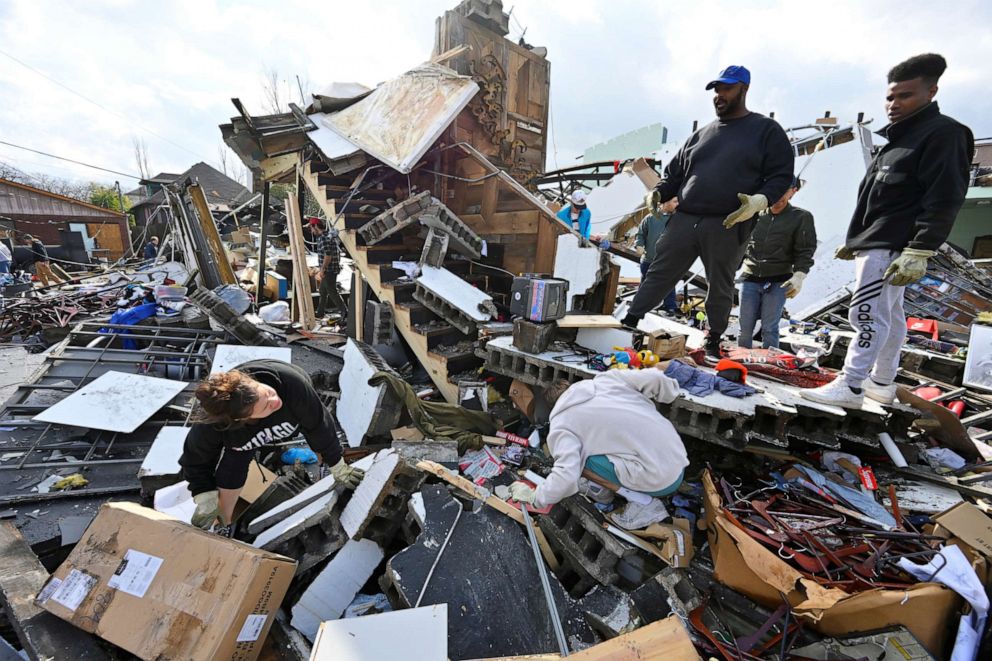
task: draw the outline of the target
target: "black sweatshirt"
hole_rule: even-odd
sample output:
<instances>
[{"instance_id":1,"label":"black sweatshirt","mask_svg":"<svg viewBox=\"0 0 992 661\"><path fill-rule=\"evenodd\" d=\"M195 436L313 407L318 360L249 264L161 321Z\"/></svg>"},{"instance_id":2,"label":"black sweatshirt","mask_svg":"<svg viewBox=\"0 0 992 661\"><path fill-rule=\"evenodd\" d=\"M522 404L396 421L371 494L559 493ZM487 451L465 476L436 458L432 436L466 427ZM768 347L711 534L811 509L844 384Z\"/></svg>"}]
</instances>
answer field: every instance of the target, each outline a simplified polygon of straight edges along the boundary
<instances>
[{"instance_id":1,"label":"black sweatshirt","mask_svg":"<svg viewBox=\"0 0 992 661\"><path fill-rule=\"evenodd\" d=\"M321 454L325 463L335 465L342 455L333 418L321 402L306 373L297 367L276 360L256 360L245 363L237 368L256 380L275 389L283 403L281 408L267 417L234 429L220 429L210 424L194 424L185 441L183 454L180 460L183 476L188 482L193 495L219 488L238 489L244 486L255 449L268 444L292 438L298 431L302 432L312 450Z\"/></svg>"},{"instance_id":2,"label":"black sweatshirt","mask_svg":"<svg viewBox=\"0 0 992 661\"><path fill-rule=\"evenodd\" d=\"M730 120L718 119L693 133L665 168L664 178L656 187L664 202L675 196L679 197L679 211L695 215L728 215L740 207L737 193L765 195L770 206L778 201L789 187L794 175L794 151L786 134L776 121L754 112L741 118Z\"/></svg>"},{"instance_id":3,"label":"black sweatshirt","mask_svg":"<svg viewBox=\"0 0 992 661\"><path fill-rule=\"evenodd\" d=\"M889 141L877 154L859 187L857 205L848 230L846 245L851 250L885 249L901 250L905 247L936 251L946 239L966 196L974 147L974 138L970 129L951 118L941 114L937 103L933 102L916 113L877 132Z\"/></svg>"}]
</instances>

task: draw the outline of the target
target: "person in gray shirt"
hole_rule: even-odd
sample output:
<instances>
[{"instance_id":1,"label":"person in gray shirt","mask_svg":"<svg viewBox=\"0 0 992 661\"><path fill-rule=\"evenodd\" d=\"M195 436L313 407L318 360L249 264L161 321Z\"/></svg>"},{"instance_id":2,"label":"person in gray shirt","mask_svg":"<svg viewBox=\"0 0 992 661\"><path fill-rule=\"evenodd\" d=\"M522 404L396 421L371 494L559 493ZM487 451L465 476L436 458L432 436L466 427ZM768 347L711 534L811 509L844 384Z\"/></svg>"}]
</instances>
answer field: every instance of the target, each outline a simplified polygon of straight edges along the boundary
<instances>
[{"instance_id":1,"label":"person in gray shirt","mask_svg":"<svg viewBox=\"0 0 992 661\"><path fill-rule=\"evenodd\" d=\"M757 214L782 197L792 181L794 173L794 150L785 132L776 121L746 109L746 96L750 83L750 72L743 66L730 66L705 87L714 91L713 103L718 119L694 132L666 166L663 179L645 200L653 213L666 201L678 196L679 206L657 246L657 252L623 320L624 325L635 328L646 313L656 308L698 258L702 260L708 283L706 310L710 328L705 346L707 359L720 358L720 342L728 323L735 292L734 280Z\"/></svg>"}]
</instances>

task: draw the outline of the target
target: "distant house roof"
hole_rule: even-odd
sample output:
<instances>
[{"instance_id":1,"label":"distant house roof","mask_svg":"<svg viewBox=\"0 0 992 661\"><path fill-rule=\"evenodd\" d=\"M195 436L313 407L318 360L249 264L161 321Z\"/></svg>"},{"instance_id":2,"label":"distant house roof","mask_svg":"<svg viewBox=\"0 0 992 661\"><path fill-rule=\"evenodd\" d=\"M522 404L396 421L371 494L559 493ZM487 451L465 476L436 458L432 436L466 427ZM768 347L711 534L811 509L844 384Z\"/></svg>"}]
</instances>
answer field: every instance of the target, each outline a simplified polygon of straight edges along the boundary
<instances>
[{"instance_id":1,"label":"distant house roof","mask_svg":"<svg viewBox=\"0 0 992 661\"><path fill-rule=\"evenodd\" d=\"M21 194L8 194L0 195L0 213L5 213L25 215L50 214L59 214L59 206L64 209L66 205L86 210L86 213L78 213L78 215L105 216L120 218L124 214L73 198L61 195L20 183L0 178L0 186L18 189ZM47 198L56 202L57 206L40 207L35 201L39 197Z\"/></svg>"},{"instance_id":2,"label":"distant house roof","mask_svg":"<svg viewBox=\"0 0 992 661\"><path fill-rule=\"evenodd\" d=\"M207 164L203 162L198 162L181 174L176 175L167 173L161 173L150 179L142 181L150 183L169 183L189 177L198 183L203 189L209 205L225 207L233 207L246 200L251 194L248 189L233 179ZM158 205L165 201L164 193L160 190L150 197L142 199L133 206L137 207L148 204Z\"/></svg>"}]
</instances>

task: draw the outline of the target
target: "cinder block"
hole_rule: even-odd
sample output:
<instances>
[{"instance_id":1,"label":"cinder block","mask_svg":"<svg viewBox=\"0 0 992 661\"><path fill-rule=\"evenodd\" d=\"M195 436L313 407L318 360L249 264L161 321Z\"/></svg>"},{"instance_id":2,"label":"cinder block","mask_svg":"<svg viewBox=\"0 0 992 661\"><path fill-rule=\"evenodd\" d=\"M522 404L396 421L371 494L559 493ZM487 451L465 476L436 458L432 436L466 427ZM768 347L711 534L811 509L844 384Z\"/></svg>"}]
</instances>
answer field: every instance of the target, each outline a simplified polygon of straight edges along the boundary
<instances>
[{"instance_id":1,"label":"cinder block","mask_svg":"<svg viewBox=\"0 0 992 661\"><path fill-rule=\"evenodd\" d=\"M406 514L406 508L410 495L419 488L426 475L409 464L396 452L390 449L378 452L371 467L367 469L364 478L341 515L341 524L351 539L371 538L385 546L400 529Z\"/></svg>"},{"instance_id":2,"label":"cinder block","mask_svg":"<svg viewBox=\"0 0 992 661\"><path fill-rule=\"evenodd\" d=\"M522 318L516 318L513 323L513 345L522 351L533 354L539 354L546 351L554 339L557 326L555 322L541 323L535 322Z\"/></svg>"}]
</instances>

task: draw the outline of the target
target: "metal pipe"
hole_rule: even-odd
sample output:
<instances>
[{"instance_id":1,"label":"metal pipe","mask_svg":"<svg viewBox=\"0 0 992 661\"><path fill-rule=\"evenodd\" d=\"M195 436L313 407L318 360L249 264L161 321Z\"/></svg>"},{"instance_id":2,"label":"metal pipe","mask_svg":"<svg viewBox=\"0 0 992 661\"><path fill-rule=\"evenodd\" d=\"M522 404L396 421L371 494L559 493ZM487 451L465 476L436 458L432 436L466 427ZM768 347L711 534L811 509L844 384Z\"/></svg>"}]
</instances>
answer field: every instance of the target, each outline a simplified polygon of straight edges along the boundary
<instances>
[{"instance_id":1,"label":"metal pipe","mask_svg":"<svg viewBox=\"0 0 992 661\"><path fill-rule=\"evenodd\" d=\"M270 183L266 181L263 185L262 201L262 205L260 213L260 237L257 272L258 274L258 281L255 299L257 306L263 299L266 270L266 255L268 235L268 224L266 220L270 199Z\"/></svg>"},{"instance_id":2,"label":"metal pipe","mask_svg":"<svg viewBox=\"0 0 992 661\"><path fill-rule=\"evenodd\" d=\"M549 612L561 655L564 657L569 655L569 650L567 642L562 626L559 614L556 606L545 566L536 537L532 522L528 512L526 504L521 503L521 509L528 536L537 565Z\"/></svg>"}]
</instances>

